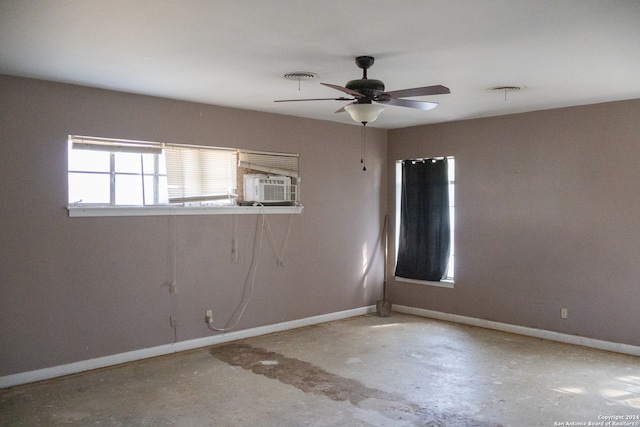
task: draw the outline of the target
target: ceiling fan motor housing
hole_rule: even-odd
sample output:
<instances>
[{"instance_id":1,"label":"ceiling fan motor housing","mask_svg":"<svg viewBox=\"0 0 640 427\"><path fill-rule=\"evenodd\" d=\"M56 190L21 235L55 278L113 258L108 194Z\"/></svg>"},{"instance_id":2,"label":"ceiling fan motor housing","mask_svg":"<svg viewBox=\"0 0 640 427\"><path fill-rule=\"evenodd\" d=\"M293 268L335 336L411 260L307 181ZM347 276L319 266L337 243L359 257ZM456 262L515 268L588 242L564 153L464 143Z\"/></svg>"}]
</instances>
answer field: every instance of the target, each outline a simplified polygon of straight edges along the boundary
<instances>
[{"instance_id":1,"label":"ceiling fan motor housing","mask_svg":"<svg viewBox=\"0 0 640 427\"><path fill-rule=\"evenodd\" d=\"M356 79L348 82L345 87L349 89L354 90L368 97L372 97L373 98L380 94L384 92L385 88L383 81L372 79Z\"/></svg>"},{"instance_id":2,"label":"ceiling fan motor housing","mask_svg":"<svg viewBox=\"0 0 640 427\"><path fill-rule=\"evenodd\" d=\"M359 92L367 98L365 99L360 99L357 103L370 103L373 98L384 92L385 88L384 84L381 80L369 79L367 77L367 69L371 67L374 62L374 58L370 56L358 56L355 60L357 66L363 70L363 75L362 79L352 80L345 85L346 88Z\"/></svg>"}]
</instances>

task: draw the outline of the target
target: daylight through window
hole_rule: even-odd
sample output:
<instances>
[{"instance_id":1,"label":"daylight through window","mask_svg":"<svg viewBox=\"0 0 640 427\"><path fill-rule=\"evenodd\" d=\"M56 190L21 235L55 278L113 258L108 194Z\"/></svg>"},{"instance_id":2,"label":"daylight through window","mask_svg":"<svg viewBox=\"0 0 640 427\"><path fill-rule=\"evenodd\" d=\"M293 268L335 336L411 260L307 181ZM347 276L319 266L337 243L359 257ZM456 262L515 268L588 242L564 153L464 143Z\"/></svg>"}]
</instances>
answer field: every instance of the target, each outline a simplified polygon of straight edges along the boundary
<instances>
[{"instance_id":1,"label":"daylight through window","mask_svg":"<svg viewBox=\"0 0 640 427\"><path fill-rule=\"evenodd\" d=\"M294 206L299 204L298 195L299 179L298 154L252 151L227 148L119 140L92 137L70 136L68 152L68 201L70 207L110 207L114 208L167 206L172 207L192 207L252 205L256 203L263 205ZM250 182L255 193L247 193L244 182Z\"/></svg>"},{"instance_id":2,"label":"daylight through window","mask_svg":"<svg viewBox=\"0 0 640 427\"><path fill-rule=\"evenodd\" d=\"M448 235L449 241L449 255L447 261L446 271L437 286L452 287L454 279L455 251L454 239L455 219L455 161L453 157L446 157L447 162L448 200L449 222L449 231ZM396 161L396 228L395 232L396 238L396 263L397 265L401 226L401 217L402 175L402 165L403 161ZM411 281L425 283L436 283L429 281L412 279L401 277L396 277L396 280L403 281ZM412 162L423 162L431 159L411 159ZM415 258L415 263L421 263L420 259ZM411 254L414 256L420 256L417 254ZM417 191L421 192L419 188Z\"/></svg>"}]
</instances>

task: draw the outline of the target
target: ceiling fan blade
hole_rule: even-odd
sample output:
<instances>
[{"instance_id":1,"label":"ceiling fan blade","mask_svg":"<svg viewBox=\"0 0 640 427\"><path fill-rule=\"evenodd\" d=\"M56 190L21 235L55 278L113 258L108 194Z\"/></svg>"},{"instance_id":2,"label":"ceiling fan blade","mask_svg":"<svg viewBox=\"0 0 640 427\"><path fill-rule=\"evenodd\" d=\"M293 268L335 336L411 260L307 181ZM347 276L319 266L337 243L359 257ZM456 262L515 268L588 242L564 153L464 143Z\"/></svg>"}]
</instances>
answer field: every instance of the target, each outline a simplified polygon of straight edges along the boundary
<instances>
[{"instance_id":1,"label":"ceiling fan blade","mask_svg":"<svg viewBox=\"0 0 640 427\"><path fill-rule=\"evenodd\" d=\"M441 85L434 85L425 87L415 88L386 92L386 94L393 98L413 97L446 94L450 93L450 89Z\"/></svg>"},{"instance_id":2,"label":"ceiling fan blade","mask_svg":"<svg viewBox=\"0 0 640 427\"><path fill-rule=\"evenodd\" d=\"M438 106L439 103L422 101L402 99L390 98L388 99L377 100L377 102L387 105L391 105L411 108L423 110L429 110L434 108Z\"/></svg>"},{"instance_id":3,"label":"ceiling fan blade","mask_svg":"<svg viewBox=\"0 0 640 427\"><path fill-rule=\"evenodd\" d=\"M306 101L315 101L326 100L347 101L352 101L356 99L352 98L341 97L339 98L324 98L304 99L298 99L280 100L276 100L273 102L287 102Z\"/></svg>"},{"instance_id":4,"label":"ceiling fan blade","mask_svg":"<svg viewBox=\"0 0 640 427\"><path fill-rule=\"evenodd\" d=\"M345 108L346 106L354 104L356 102L352 102L344 106L336 111L335 112L335 113L339 113L346 112Z\"/></svg>"},{"instance_id":5,"label":"ceiling fan blade","mask_svg":"<svg viewBox=\"0 0 640 427\"><path fill-rule=\"evenodd\" d=\"M365 96L364 95L356 91L341 86L325 83L320 83L323 85L343 92L353 96L357 98L361 98Z\"/></svg>"}]
</instances>

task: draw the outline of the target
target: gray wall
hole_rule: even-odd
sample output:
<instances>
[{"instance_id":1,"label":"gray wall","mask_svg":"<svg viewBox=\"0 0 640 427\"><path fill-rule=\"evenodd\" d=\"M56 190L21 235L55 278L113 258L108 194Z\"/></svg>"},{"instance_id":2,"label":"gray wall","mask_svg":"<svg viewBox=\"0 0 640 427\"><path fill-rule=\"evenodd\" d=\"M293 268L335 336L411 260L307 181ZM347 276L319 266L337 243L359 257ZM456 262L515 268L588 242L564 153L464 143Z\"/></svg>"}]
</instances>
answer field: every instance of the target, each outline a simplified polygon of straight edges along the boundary
<instances>
[{"instance_id":1,"label":"gray wall","mask_svg":"<svg viewBox=\"0 0 640 427\"><path fill-rule=\"evenodd\" d=\"M360 128L353 126L141 96L0 75L0 196L0 376L211 335L203 320L206 309L213 308L219 325L229 318L240 300L249 266L257 216L238 216L240 260L236 265L231 262L232 216L69 218L66 209L66 136L72 134L235 147L300 153L304 214L294 216L284 267L278 267L266 234L254 296L237 330L375 304L380 295L382 276L380 231L387 206L394 226L394 160L415 157L455 155L457 168L456 283L453 290L390 281L390 295L394 303L640 346L640 200L637 189L640 177L640 100L612 103L394 130L368 129L368 172L360 169ZM282 241L289 216L268 216L278 244ZM178 294L169 293L175 228ZM559 319L561 307L569 308L569 319ZM168 317L176 316L177 330L172 329Z\"/></svg>"},{"instance_id":2,"label":"gray wall","mask_svg":"<svg viewBox=\"0 0 640 427\"><path fill-rule=\"evenodd\" d=\"M300 153L303 214L294 216L283 268L278 266L269 239L265 234L253 298L236 330L372 305L380 297L382 278L380 234L386 207L386 131L368 129L367 172L363 174L360 163L360 127L256 112L251 112L5 76L0 76L0 195L0 376L211 335L204 322L205 309L213 308L217 326L224 326L240 301L251 258L257 215L237 215L240 257L237 265L231 262L233 215L152 217L69 218L67 211L67 134L72 134L219 146ZM289 215L267 216L278 245L283 241ZM168 286L173 276L174 226L176 241L177 294L170 294ZM177 319L177 331L170 326L170 315Z\"/></svg>"},{"instance_id":3,"label":"gray wall","mask_svg":"<svg viewBox=\"0 0 640 427\"><path fill-rule=\"evenodd\" d=\"M495 321L640 346L640 100L626 101L394 130L388 135L388 200L391 222L395 224L394 206L395 200L394 169L396 160L431 156L454 155L456 160L456 277L454 290L390 281L390 295L394 303ZM565 320L560 318L560 308L568 308L569 317ZM391 241L391 253L395 253L395 236Z\"/></svg>"}]
</instances>

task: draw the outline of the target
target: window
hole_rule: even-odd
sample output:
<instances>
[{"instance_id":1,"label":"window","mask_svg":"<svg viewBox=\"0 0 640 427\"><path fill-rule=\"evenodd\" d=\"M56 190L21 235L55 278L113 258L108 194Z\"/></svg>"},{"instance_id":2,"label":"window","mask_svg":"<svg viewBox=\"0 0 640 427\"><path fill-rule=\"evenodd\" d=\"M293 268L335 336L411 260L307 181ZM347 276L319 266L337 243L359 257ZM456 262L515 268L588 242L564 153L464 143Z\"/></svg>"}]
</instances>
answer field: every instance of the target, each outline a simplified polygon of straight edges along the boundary
<instances>
[{"instance_id":1,"label":"window","mask_svg":"<svg viewBox=\"0 0 640 427\"><path fill-rule=\"evenodd\" d=\"M164 149L167 167L167 182L169 202L174 203L186 203L195 202L228 205L233 204L236 194L236 180L237 154L235 150L226 149L193 147L180 147L172 146Z\"/></svg>"},{"instance_id":2,"label":"window","mask_svg":"<svg viewBox=\"0 0 640 427\"><path fill-rule=\"evenodd\" d=\"M396 280L421 283L444 287L453 287L455 250L454 242L455 206L455 161L453 157L440 158L414 159L396 162L396 276ZM407 219L407 215L403 216L401 210L403 186L403 162L407 162L411 165L427 162L431 163L442 162L447 174L443 177L446 188L444 188L447 206L442 212L448 212L444 228L437 227L432 224L429 232L416 232L416 226L410 232L404 234L401 240L401 227L408 225L403 223L402 218ZM424 247L425 243L416 241L418 235L433 234L435 226L439 236L430 238L442 240L437 243L438 247L448 249L448 255L439 261L440 265L446 265L445 270L441 278L417 278L425 272L415 274L410 271L408 275L404 265L428 264L431 260L427 261L427 257L416 249L419 246ZM413 194L422 197L426 192L426 187L430 185L423 181L413 182L414 187ZM401 255L401 265L398 273L398 258L402 241L402 249L411 251L408 258L402 258L405 254ZM424 230L426 220L424 216L419 220L424 223L417 226ZM429 258L434 254L429 253ZM428 251L437 250L432 248Z\"/></svg>"},{"instance_id":3,"label":"window","mask_svg":"<svg viewBox=\"0 0 640 427\"><path fill-rule=\"evenodd\" d=\"M169 208L174 215L176 211L191 208L189 214L198 213L194 208L205 208L236 207L244 202L243 194L238 195L244 176L272 178L276 176L287 179L287 199L280 201L279 206L299 207L298 192L298 154L259 152L226 148L172 144L75 136L70 136L68 150L68 195L70 216L142 214L165 214ZM273 213L299 213L300 209L282 209L269 211ZM208 209L205 213L222 213Z\"/></svg>"},{"instance_id":4,"label":"window","mask_svg":"<svg viewBox=\"0 0 640 427\"><path fill-rule=\"evenodd\" d=\"M121 205L153 205L168 203L167 190L167 177L165 161L161 148L131 144L110 144L102 140L92 140L84 138L70 138L68 165L69 203L74 204L114 206Z\"/></svg>"}]
</instances>

